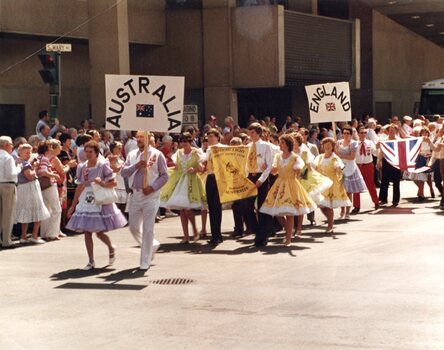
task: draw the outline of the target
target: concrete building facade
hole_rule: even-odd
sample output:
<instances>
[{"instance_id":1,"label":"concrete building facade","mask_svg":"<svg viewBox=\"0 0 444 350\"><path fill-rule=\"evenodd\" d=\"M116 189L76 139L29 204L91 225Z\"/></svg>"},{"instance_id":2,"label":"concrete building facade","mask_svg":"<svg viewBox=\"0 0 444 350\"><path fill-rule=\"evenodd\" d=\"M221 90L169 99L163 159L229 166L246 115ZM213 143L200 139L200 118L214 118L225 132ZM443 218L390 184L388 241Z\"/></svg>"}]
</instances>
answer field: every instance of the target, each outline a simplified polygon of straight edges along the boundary
<instances>
[{"instance_id":1,"label":"concrete building facade","mask_svg":"<svg viewBox=\"0 0 444 350\"><path fill-rule=\"evenodd\" d=\"M44 51L45 44L55 40L72 44L72 52L62 54L62 94L57 116L67 125L78 126L81 120L93 117L100 126L105 118L104 74L173 75L185 76L185 105L196 105L201 123L211 114L217 115L220 121L230 114L244 126L250 113L260 118L269 115L282 120L289 114L302 116L308 122L308 110L304 88L307 84L349 80L352 90L352 109L356 117L374 113L382 119L392 114L412 114L414 105L418 101L422 82L444 77L444 52L443 48L414 33L357 0L340 1L312 0L255 1L231 0L60 0L56 1L0 0L0 133L32 135L39 110L49 109L48 87L44 85L38 73L41 66L36 54Z\"/></svg>"}]
</instances>

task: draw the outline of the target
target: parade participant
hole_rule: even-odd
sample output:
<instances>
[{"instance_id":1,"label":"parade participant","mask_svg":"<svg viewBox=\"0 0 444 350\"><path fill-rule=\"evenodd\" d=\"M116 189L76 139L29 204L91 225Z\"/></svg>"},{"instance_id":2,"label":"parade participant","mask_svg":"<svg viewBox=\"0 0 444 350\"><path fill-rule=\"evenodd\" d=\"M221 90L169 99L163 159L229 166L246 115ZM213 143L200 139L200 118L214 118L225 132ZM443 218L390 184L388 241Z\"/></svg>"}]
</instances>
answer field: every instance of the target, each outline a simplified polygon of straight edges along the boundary
<instances>
[{"instance_id":1,"label":"parade participant","mask_svg":"<svg viewBox=\"0 0 444 350\"><path fill-rule=\"evenodd\" d=\"M278 174L277 179L270 189L265 200L259 210L259 212L278 217L282 224L285 228L286 234L283 244L288 247L291 243L291 236L293 233L294 216L299 216L297 232L300 234L302 225L302 218L304 214L308 214L316 209L316 205L297 179L298 175L304 164L301 158L292 152L293 148L293 140L291 135L282 135L280 138L280 146L281 152L275 155L272 172Z\"/></svg>"},{"instance_id":2,"label":"parade participant","mask_svg":"<svg viewBox=\"0 0 444 350\"><path fill-rule=\"evenodd\" d=\"M313 164L315 158L307 146L303 142L303 137L297 133L292 134L294 141L293 152L299 156L300 156L304 163L304 167L300 170L300 179L301 184L316 204L319 205L324 198L321 194L332 186L333 182L328 177L324 176L315 170ZM312 226L316 224L314 211L306 215Z\"/></svg>"},{"instance_id":3,"label":"parade participant","mask_svg":"<svg viewBox=\"0 0 444 350\"><path fill-rule=\"evenodd\" d=\"M273 232L272 227L272 217L266 214L259 212L257 218L255 212L255 202L257 197L257 208L261 207L267 195L269 187L269 181L268 177L270 173L273 162L272 155L272 151L269 143L261 140L262 126L258 123L252 123L248 128L248 130L251 142L248 144L249 150L247 161L247 169L248 179L254 183L258 189L258 195L251 197L245 199L243 204L248 223L247 226L256 233L254 245L258 247L266 245L268 240L267 236Z\"/></svg>"},{"instance_id":4,"label":"parade participant","mask_svg":"<svg viewBox=\"0 0 444 350\"><path fill-rule=\"evenodd\" d=\"M21 223L21 236L20 243L26 243L30 242L36 244L41 244L46 242L38 237L39 230L41 221L49 218L50 214L44 203L39 183L37 180L36 171L35 171L38 165L36 158L32 163L29 162L32 150L32 146L28 144L24 144L19 146L17 162L22 165L22 171L18 174L17 189L17 203L15 217L17 223ZM32 237L28 240L27 235L28 223L33 223Z\"/></svg>"},{"instance_id":5,"label":"parade participant","mask_svg":"<svg viewBox=\"0 0 444 350\"><path fill-rule=\"evenodd\" d=\"M389 164L383 156L382 150L379 151L378 159L377 168L382 170L381 185L379 195L379 199L382 204L387 204L389 182L393 182L393 206L398 206L400 199L400 183L402 172L398 169ZM390 124L387 129L388 136L386 140L395 140L400 138L397 136L398 128L396 124Z\"/></svg>"},{"instance_id":6,"label":"parade participant","mask_svg":"<svg viewBox=\"0 0 444 350\"><path fill-rule=\"evenodd\" d=\"M38 146L38 158L39 164L36 172L39 179L42 190L42 194L45 205L50 213L51 216L41 222L41 237L49 241L59 239L61 218L61 211L62 213L57 187L57 183L60 179L60 177L54 169L52 164L52 160L55 156L52 142L59 142L56 140L51 141L46 141Z\"/></svg>"},{"instance_id":7,"label":"parade participant","mask_svg":"<svg viewBox=\"0 0 444 350\"><path fill-rule=\"evenodd\" d=\"M168 180L168 171L165 158L161 152L148 144L145 151L145 131L138 131L136 134L137 145L138 149L130 151L122 168L121 173L124 178L128 178L129 185L133 192L129 205L129 225L130 231L137 242L141 245L140 266L140 270L145 271L149 269L152 260L155 253L159 247L159 243L154 237L154 224L160 202L160 189ZM146 177L146 184L144 177Z\"/></svg>"},{"instance_id":8,"label":"parade participant","mask_svg":"<svg viewBox=\"0 0 444 350\"><path fill-rule=\"evenodd\" d=\"M324 150L324 154L319 155L314 162L318 171L323 175L328 177L333 181L333 185L329 189L321 194L325 197L320 203L321 210L327 218L327 225L326 233L333 233L334 208L350 206L351 204L341 180L343 175L341 170L344 168L344 164L338 156L333 152L336 145L335 139L329 137L324 139L320 142Z\"/></svg>"},{"instance_id":9,"label":"parade participant","mask_svg":"<svg viewBox=\"0 0 444 350\"><path fill-rule=\"evenodd\" d=\"M366 186L355 160L358 146L358 143L352 139L352 128L346 124L341 130L344 139L338 141L335 152L342 160L345 166L343 170L343 184L346 190L348 196L351 202L353 193L360 193L366 191ZM340 208L341 210L340 219L350 219L350 206Z\"/></svg>"},{"instance_id":10,"label":"parade participant","mask_svg":"<svg viewBox=\"0 0 444 350\"><path fill-rule=\"evenodd\" d=\"M121 170L125 160L122 159L122 154L123 146L121 142L117 141L114 141L109 144L109 149L110 153L107 158L110 166L116 175L115 178L117 184L115 188L117 196L116 205L124 214L127 201L128 194L126 189L124 180L121 174Z\"/></svg>"},{"instance_id":11,"label":"parade participant","mask_svg":"<svg viewBox=\"0 0 444 350\"><path fill-rule=\"evenodd\" d=\"M210 221L211 239L207 242L211 245L216 246L223 241L221 233L222 209L216 180L213 167L212 151L211 151L213 146L223 146L219 143L220 139L220 134L217 129L210 129L207 133L209 147L205 155L205 160L207 175L205 186L206 190Z\"/></svg>"},{"instance_id":12,"label":"parade participant","mask_svg":"<svg viewBox=\"0 0 444 350\"><path fill-rule=\"evenodd\" d=\"M441 127L437 134L437 138L435 139L434 144L436 146L435 153L436 160L434 161L438 164L434 166L440 174L441 178L441 180L444 180L444 126L441 126ZM444 211L444 196L442 196L440 203L440 209ZM441 188L443 188L443 186L441 183Z\"/></svg>"},{"instance_id":13,"label":"parade participant","mask_svg":"<svg viewBox=\"0 0 444 350\"><path fill-rule=\"evenodd\" d=\"M68 211L67 215L70 219L66 227L71 230L84 232L85 238L85 244L89 260L88 264L84 268L84 270L90 270L95 268L94 252L92 235L95 231L98 238L105 243L109 251L109 265L113 264L116 258L116 248L112 243L109 237L105 232L123 227L127 224L126 219L114 203L110 204L99 205L95 203L94 194L91 185L92 182L106 188L111 188L116 186L113 171L106 162L99 160L100 149L99 144L95 141L89 141L84 146L84 150L87 161L79 165L77 169L77 180L78 184L72 204Z\"/></svg>"},{"instance_id":14,"label":"parade participant","mask_svg":"<svg viewBox=\"0 0 444 350\"><path fill-rule=\"evenodd\" d=\"M196 227L194 209L202 209L202 203L206 201L204 185L197 173L202 171L202 166L203 156L199 149L191 147L192 137L190 133L185 132L180 135L180 148L172 157L176 165L167 183L161 191L161 206L170 209L180 210L180 216L184 237L181 243L189 243L189 238L188 223L191 223L193 231L193 242L199 241L199 235Z\"/></svg>"},{"instance_id":15,"label":"parade participant","mask_svg":"<svg viewBox=\"0 0 444 350\"><path fill-rule=\"evenodd\" d=\"M0 215L0 224L2 243L2 248L6 249L15 247L11 239L12 230L16 208L16 188L17 176L21 170L21 166L16 166L14 159L11 155L13 148L12 139L8 136L0 136L0 208L1 206Z\"/></svg>"},{"instance_id":16,"label":"parade participant","mask_svg":"<svg viewBox=\"0 0 444 350\"><path fill-rule=\"evenodd\" d=\"M373 156L377 154L376 146L372 141L367 139L367 129L363 126L358 128L358 134L359 138L357 151L356 154L356 162L360 172L365 182L365 184L368 190L375 208L375 209L379 209L379 201L374 180L374 173ZM361 205L360 198L360 193L358 192L353 194L353 204L354 208L351 213L359 213Z\"/></svg>"}]
</instances>

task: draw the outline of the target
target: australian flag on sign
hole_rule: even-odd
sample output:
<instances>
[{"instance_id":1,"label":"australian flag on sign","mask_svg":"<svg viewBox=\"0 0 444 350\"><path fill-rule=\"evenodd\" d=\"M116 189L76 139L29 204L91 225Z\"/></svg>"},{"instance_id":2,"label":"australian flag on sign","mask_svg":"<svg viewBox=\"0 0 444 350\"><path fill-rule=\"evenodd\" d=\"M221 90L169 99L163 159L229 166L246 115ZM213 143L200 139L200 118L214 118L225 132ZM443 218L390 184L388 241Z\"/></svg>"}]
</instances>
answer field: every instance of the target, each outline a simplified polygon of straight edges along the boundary
<instances>
[{"instance_id":1,"label":"australian flag on sign","mask_svg":"<svg viewBox=\"0 0 444 350\"><path fill-rule=\"evenodd\" d=\"M137 104L136 107L136 115L137 117L148 118L153 118L154 116L154 106L149 104Z\"/></svg>"}]
</instances>

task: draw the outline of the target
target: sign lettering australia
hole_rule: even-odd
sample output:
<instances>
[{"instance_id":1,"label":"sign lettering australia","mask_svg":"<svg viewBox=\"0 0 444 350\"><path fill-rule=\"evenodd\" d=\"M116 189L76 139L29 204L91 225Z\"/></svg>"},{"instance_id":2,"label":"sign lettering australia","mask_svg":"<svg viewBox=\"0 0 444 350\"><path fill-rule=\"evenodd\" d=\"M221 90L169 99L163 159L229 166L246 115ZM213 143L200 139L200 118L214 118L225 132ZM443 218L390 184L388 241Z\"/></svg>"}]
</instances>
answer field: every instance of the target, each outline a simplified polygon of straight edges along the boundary
<instances>
[{"instance_id":1,"label":"sign lettering australia","mask_svg":"<svg viewBox=\"0 0 444 350\"><path fill-rule=\"evenodd\" d=\"M162 76L107 75L105 75L106 93L106 128L112 130L145 130L163 132L180 132L182 123L183 114L184 92L184 77Z\"/></svg>"}]
</instances>

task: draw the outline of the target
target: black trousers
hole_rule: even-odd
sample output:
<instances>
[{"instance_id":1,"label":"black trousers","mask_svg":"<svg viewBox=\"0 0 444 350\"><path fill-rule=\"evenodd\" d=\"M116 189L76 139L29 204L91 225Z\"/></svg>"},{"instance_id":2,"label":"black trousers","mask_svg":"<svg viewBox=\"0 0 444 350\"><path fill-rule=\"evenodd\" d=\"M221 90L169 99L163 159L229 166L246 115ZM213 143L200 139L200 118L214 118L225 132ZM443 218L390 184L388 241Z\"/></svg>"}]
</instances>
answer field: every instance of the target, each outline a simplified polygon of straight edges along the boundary
<instances>
[{"instance_id":1,"label":"black trousers","mask_svg":"<svg viewBox=\"0 0 444 350\"><path fill-rule=\"evenodd\" d=\"M440 170L440 163L441 161L444 162L444 160L436 159L432 167L433 172L434 182L436 187L439 191L442 196L443 193L442 178Z\"/></svg>"},{"instance_id":2,"label":"black trousers","mask_svg":"<svg viewBox=\"0 0 444 350\"><path fill-rule=\"evenodd\" d=\"M206 188L207 200L209 212L210 225L212 240L222 240L221 232L222 210L222 206L220 200L216 179L214 174L209 174L206 181Z\"/></svg>"},{"instance_id":3,"label":"black trousers","mask_svg":"<svg viewBox=\"0 0 444 350\"><path fill-rule=\"evenodd\" d=\"M232 210L234 222L234 233L238 235L243 234L244 232L244 212L241 199L237 201L234 201L232 205Z\"/></svg>"},{"instance_id":4,"label":"black trousers","mask_svg":"<svg viewBox=\"0 0 444 350\"><path fill-rule=\"evenodd\" d=\"M384 159L382 161L382 170L381 183L379 195L379 201L387 202L388 195L388 191L389 183L392 182L393 184L393 203L398 204L400 200L400 182L402 174L400 170L396 168L391 165Z\"/></svg>"},{"instance_id":5,"label":"black trousers","mask_svg":"<svg viewBox=\"0 0 444 350\"><path fill-rule=\"evenodd\" d=\"M260 244L267 241L268 235L272 234L273 230L273 221L271 216L260 212L256 215L254 206L256 198L257 198L257 207L260 208L265 200L269 189L269 181L267 178L262 185L258 189L258 193L257 197L250 197L243 201L244 206L244 210L247 222L247 226L256 233L255 242ZM249 174L248 179L254 183L258 180L261 174Z\"/></svg>"}]
</instances>

